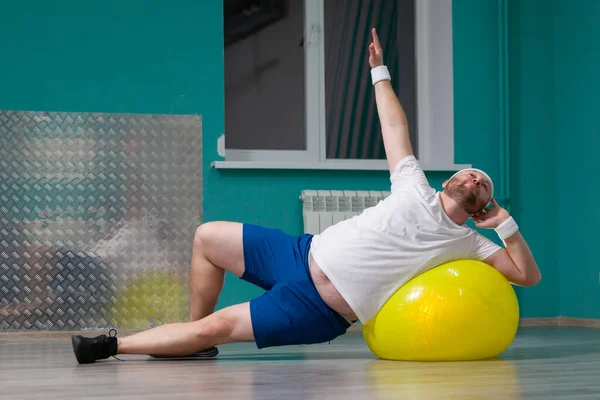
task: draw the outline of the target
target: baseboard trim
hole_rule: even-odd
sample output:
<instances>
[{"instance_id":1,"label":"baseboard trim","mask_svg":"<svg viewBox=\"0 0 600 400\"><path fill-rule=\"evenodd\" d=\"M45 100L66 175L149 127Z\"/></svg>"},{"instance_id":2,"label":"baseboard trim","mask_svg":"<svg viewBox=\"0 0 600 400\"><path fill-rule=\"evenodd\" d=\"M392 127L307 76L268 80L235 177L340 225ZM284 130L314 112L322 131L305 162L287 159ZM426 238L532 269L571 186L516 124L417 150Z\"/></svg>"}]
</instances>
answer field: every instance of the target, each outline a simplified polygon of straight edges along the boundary
<instances>
[{"instance_id":1,"label":"baseboard trim","mask_svg":"<svg viewBox=\"0 0 600 400\"><path fill-rule=\"evenodd\" d=\"M524 327L573 327L596 328L600 329L600 319L582 318L560 317L552 317L550 318L522 318L519 323L519 326ZM362 332L362 324L358 322L349 328L348 332L358 333Z\"/></svg>"},{"instance_id":2,"label":"baseboard trim","mask_svg":"<svg viewBox=\"0 0 600 400\"><path fill-rule=\"evenodd\" d=\"M586 318L558 317L552 318L523 318L520 322L520 326L530 327L534 327L539 326L539 327L548 326L571 327L600 328L600 319Z\"/></svg>"}]
</instances>

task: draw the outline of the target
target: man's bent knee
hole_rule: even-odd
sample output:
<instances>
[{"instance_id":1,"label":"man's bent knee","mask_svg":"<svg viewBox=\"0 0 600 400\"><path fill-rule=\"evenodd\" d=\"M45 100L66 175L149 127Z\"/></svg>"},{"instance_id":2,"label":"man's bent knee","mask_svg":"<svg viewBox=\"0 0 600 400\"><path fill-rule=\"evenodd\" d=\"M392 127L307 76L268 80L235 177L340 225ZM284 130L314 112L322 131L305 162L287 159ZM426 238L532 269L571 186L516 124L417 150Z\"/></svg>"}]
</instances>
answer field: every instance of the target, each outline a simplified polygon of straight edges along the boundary
<instances>
[{"instance_id":1,"label":"man's bent knee","mask_svg":"<svg viewBox=\"0 0 600 400\"><path fill-rule=\"evenodd\" d=\"M242 275L244 271L244 262L242 232L242 224L231 222L216 221L205 223L197 227L193 240L194 254L203 256L213 265L229 271L238 276Z\"/></svg>"},{"instance_id":2,"label":"man's bent knee","mask_svg":"<svg viewBox=\"0 0 600 400\"><path fill-rule=\"evenodd\" d=\"M210 240L214 235L217 228L216 223L212 222L208 222L202 224L197 227L195 232L194 237L193 243L194 247L198 247L200 250L210 244Z\"/></svg>"}]
</instances>

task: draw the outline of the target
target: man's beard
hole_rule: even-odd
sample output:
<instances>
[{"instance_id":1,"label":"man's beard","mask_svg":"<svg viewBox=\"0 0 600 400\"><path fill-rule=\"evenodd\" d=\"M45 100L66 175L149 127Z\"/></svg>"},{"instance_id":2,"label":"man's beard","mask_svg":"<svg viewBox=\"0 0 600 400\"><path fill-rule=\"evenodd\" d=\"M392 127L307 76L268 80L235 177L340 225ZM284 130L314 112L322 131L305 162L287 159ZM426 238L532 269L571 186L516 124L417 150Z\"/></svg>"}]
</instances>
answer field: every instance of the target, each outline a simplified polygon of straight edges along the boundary
<instances>
[{"instance_id":1,"label":"man's beard","mask_svg":"<svg viewBox=\"0 0 600 400\"><path fill-rule=\"evenodd\" d=\"M445 190L449 197L455 200L459 205L462 208L469 214L473 214L477 213L481 211L483 207L477 199L477 195L472 191L461 183L457 184L449 184Z\"/></svg>"}]
</instances>

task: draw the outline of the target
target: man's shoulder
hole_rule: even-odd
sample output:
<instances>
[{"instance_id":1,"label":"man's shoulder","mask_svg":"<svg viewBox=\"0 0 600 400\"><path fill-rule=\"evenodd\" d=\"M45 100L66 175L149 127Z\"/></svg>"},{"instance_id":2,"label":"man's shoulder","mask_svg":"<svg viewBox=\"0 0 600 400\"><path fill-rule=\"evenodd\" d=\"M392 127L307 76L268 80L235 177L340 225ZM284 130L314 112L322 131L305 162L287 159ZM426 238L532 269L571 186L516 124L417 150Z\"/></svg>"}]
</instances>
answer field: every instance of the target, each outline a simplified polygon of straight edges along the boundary
<instances>
[{"instance_id":1,"label":"man's shoulder","mask_svg":"<svg viewBox=\"0 0 600 400\"><path fill-rule=\"evenodd\" d=\"M439 201L438 197L439 191L428 184L404 184L402 185L396 185L391 192L390 196L404 196L408 195L415 199L415 200L424 201L434 208Z\"/></svg>"}]
</instances>

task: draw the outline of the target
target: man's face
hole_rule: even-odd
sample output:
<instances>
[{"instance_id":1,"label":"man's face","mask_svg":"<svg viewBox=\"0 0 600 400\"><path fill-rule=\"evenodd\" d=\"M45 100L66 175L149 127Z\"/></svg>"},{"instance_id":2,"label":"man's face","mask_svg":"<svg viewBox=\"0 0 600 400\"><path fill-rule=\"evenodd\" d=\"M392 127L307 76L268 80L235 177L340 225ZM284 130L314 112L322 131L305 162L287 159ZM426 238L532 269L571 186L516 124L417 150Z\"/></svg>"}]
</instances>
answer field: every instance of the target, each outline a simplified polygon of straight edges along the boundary
<instances>
[{"instance_id":1,"label":"man's face","mask_svg":"<svg viewBox=\"0 0 600 400\"><path fill-rule=\"evenodd\" d=\"M467 170L458 174L448 181L444 189L447 195L453 199L469 214L476 214L482 211L490 199L491 187L491 183L485 176L478 172Z\"/></svg>"}]
</instances>

